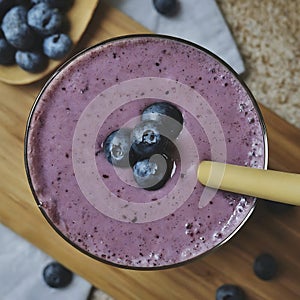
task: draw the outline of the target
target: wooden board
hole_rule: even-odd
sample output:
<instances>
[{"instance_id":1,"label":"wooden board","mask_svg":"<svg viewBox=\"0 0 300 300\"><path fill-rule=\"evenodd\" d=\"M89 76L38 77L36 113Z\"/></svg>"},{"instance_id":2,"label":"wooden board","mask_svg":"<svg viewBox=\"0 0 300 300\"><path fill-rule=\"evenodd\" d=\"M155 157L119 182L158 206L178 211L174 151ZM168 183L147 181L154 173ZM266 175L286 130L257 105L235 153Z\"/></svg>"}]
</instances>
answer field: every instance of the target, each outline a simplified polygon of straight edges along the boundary
<instances>
[{"instance_id":1,"label":"wooden board","mask_svg":"<svg viewBox=\"0 0 300 300\"><path fill-rule=\"evenodd\" d=\"M217 287L224 283L233 283L242 286L250 299L280 299L295 300L300 298L300 245L299 240L300 208L293 208L281 213L273 213L268 210L265 203L259 203L254 215L231 241L210 255L179 268L160 271L129 271L109 266L93 260L74 249L58 236L43 218L31 195L25 174L23 159L23 139L27 117L34 100L45 81L25 86L11 86L0 82L0 145L0 188L1 192L0 211L0 221L75 272L84 277L93 284L118 299L213 299ZM261 107L267 126L269 136L270 168L300 173L300 131L281 119L266 108ZM79 50L109 37L130 33L146 32L145 29L114 9L100 5L87 31L77 49ZM255 256L266 251L271 253L278 259L280 270L277 278L270 282L265 282L256 278L252 271L252 263Z\"/></svg>"}]
</instances>

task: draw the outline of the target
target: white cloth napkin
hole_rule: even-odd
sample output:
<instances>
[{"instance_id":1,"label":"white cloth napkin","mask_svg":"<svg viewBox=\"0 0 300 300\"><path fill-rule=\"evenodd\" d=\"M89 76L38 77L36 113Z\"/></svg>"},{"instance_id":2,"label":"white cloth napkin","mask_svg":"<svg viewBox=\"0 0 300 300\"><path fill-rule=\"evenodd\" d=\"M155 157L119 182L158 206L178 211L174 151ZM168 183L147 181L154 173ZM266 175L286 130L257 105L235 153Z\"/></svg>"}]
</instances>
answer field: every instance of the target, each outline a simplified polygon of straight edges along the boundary
<instances>
[{"instance_id":1,"label":"white cloth napkin","mask_svg":"<svg viewBox=\"0 0 300 300\"><path fill-rule=\"evenodd\" d=\"M49 287L43 280L43 270L46 265L54 260L19 236L6 227L0 224L0 238L1 242L0 253L0 299L5 300L86 300L91 290L91 284L82 278L75 274L71 283L67 287L58 289Z\"/></svg>"},{"instance_id":2,"label":"white cloth napkin","mask_svg":"<svg viewBox=\"0 0 300 300\"><path fill-rule=\"evenodd\" d=\"M214 0L178 0L180 4L180 9L177 15L173 17L167 17L160 14L156 11L151 0L106 0L106 2L116 7L150 30L156 33L165 34L180 37L200 45L206 48L220 57L225 61L238 73L243 73L245 69L243 61L228 27L217 4Z\"/></svg>"}]
</instances>

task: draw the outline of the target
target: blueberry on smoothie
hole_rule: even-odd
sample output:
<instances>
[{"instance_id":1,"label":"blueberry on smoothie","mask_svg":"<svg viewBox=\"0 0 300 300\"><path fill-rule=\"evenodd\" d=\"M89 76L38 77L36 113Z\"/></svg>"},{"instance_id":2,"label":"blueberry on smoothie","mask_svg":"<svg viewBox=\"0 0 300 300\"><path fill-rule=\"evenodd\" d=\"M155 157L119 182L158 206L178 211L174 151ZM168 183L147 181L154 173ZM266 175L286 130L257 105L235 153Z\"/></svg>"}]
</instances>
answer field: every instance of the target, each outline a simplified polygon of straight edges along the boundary
<instances>
[{"instance_id":1,"label":"blueberry on smoothie","mask_svg":"<svg viewBox=\"0 0 300 300\"><path fill-rule=\"evenodd\" d=\"M216 294L216 300L242 300L246 299L244 291L239 287L235 285L229 284L224 284L217 289Z\"/></svg>"},{"instance_id":2,"label":"blueberry on smoothie","mask_svg":"<svg viewBox=\"0 0 300 300\"><path fill-rule=\"evenodd\" d=\"M161 134L157 122L149 120L148 121L144 121L138 124L133 130L131 136L131 151L135 154L138 159L149 157L154 154L162 153L164 149L168 143L168 138L167 138Z\"/></svg>"},{"instance_id":3,"label":"blueberry on smoothie","mask_svg":"<svg viewBox=\"0 0 300 300\"><path fill-rule=\"evenodd\" d=\"M275 259L272 255L267 253L263 253L257 257L256 258L253 265L253 269L256 276L263 280L271 280L276 275L277 271L277 263Z\"/></svg>"},{"instance_id":4,"label":"blueberry on smoothie","mask_svg":"<svg viewBox=\"0 0 300 300\"><path fill-rule=\"evenodd\" d=\"M177 12L179 5L178 1L176 0L153 0L153 4L155 8L160 14L169 16L173 15Z\"/></svg>"},{"instance_id":5,"label":"blueberry on smoothie","mask_svg":"<svg viewBox=\"0 0 300 300\"><path fill-rule=\"evenodd\" d=\"M44 268L43 273L43 277L47 285L53 288L61 288L65 287L71 283L73 277L73 273L58 262L51 262Z\"/></svg>"},{"instance_id":6,"label":"blueberry on smoothie","mask_svg":"<svg viewBox=\"0 0 300 300\"><path fill-rule=\"evenodd\" d=\"M106 157L106 158L112 165L120 167L128 167L129 165L129 152L131 144L130 139L131 134L131 130L127 128L121 128L117 130L112 132L106 139L103 144L104 153Z\"/></svg>"},{"instance_id":7,"label":"blueberry on smoothie","mask_svg":"<svg viewBox=\"0 0 300 300\"><path fill-rule=\"evenodd\" d=\"M36 38L34 33L30 27L27 23L27 9L22 6L15 6L8 11L3 18L2 23L2 30L7 41L13 46L18 49L25 50L29 49L34 45Z\"/></svg>"},{"instance_id":8,"label":"blueberry on smoothie","mask_svg":"<svg viewBox=\"0 0 300 300\"><path fill-rule=\"evenodd\" d=\"M0 38L0 64L3 65L10 65L14 63L15 61L15 54L16 50L3 38Z\"/></svg>"},{"instance_id":9,"label":"blueberry on smoothie","mask_svg":"<svg viewBox=\"0 0 300 300\"><path fill-rule=\"evenodd\" d=\"M155 154L149 158L139 161L137 161L133 167L133 175L135 180L139 187L148 190L156 190L162 187L166 182L170 178L172 170L173 162L171 158L161 154Z\"/></svg>"},{"instance_id":10,"label":"blueberry on smoothie","mask_svg":"<svg viewBox=\"0 0 300 300\"><path fill-rule=\"evenodd\" d=\"M44 54L50 58L55 59L61 59L66 56L68 52L69 52L72 46L72 42L69 36L63 33L59 33L52 35L45 38L43 44L43 50Z\"/></svg>"},{"instance_id":11,"label":"blueberry on smoothie","mask_svg":"<svg viewBox=\"0 0 300 300\"><path fill-rule=\"evenodd\" d=\"M156 102L145 108L142 114L142 120L144 121L149 120L156 121L159 126L161 133L170 139L174 139L177 138L182 129L183 125L183 118L182 114L178 108L172 104L168 102Z\"/></svg>"},{"instance_id":12,"label":"blueberry on smoothie","mask_svg":"<svg viewBox=\"0 0 300 300\"><path fill-rule=\"evenodd\" d=\"M28 25L32 28L39 34L43 36L48 36L57 33L61 29L63 22L63 16L61 12L56 8L52 8L44 3L40 3L33 6L28 12L27 17L27 21Z\"/></svg>"}]
</instances>

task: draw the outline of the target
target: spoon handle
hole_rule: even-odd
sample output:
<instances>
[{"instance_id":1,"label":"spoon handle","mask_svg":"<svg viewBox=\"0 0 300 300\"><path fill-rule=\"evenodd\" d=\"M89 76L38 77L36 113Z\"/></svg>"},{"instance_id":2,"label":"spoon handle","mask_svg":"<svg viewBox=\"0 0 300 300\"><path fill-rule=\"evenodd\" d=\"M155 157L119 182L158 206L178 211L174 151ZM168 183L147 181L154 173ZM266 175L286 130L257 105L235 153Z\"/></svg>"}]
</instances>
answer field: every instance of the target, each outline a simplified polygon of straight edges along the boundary
<instances>
[{"instance_id":1,"label":"spoon handle","mask_svg":"<svg viewBox=\"0 0 300 300\"><path fill-rule=\"evenodd\" d=\"M203 161L199 165L197 175L199 181L206 186L236 193L247 195L283 203L295 205L300 205L300 174L296 174L269 170L259 169L215 162Z\"/></svg>"}]
</instances>

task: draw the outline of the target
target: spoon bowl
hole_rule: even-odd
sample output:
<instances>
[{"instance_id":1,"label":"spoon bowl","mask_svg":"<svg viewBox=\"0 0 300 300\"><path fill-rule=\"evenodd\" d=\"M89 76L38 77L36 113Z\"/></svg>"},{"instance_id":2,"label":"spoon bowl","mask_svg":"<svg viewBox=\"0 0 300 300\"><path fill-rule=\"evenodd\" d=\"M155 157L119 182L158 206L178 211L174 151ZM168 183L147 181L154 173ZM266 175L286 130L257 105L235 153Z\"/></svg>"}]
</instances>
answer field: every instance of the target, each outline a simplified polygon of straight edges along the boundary
<instances>
[{"instance_id":1,"label":"spoon bowl","mask_svg":"<svg viewBox=\"0 0 300 300\"><path fill-rule=\"evenodd\" d=\"M87 4L85 1L76 0L72 6L66 14L68 20L70 24L70 29L68 33L73 43L73 48L81 38L90 21L97 6L99 0L89 0ZM4 66L0 65L0 81L10 84L15 85L20 85L29 84L39 80L43 78L47 75L54 71L67 57L62 60L50 60L48 66L44 71L37 73L30 73L22 69L18 65ZM70 55L72 52L71 48Z\"/></svg>"}]
</instances>

